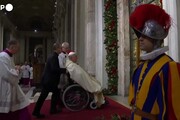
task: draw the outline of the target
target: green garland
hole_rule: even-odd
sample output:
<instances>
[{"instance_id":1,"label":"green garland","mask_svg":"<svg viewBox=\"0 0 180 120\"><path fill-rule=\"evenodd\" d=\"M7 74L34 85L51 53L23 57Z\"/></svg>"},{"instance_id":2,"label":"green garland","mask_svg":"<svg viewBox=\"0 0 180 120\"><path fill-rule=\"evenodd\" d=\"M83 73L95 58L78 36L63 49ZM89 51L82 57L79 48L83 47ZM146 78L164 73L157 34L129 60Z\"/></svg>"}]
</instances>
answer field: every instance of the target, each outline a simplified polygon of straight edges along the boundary
<instances>
[{"instance_id":1,"label":"green garland","mask_svg":"<svg viewBox=\"0 0 180 120\"><path fill-rule=\"evenodd\" d=\"M106 66L105 66L108 77L108 89L104 90L105 94L111 94L109 95L116 94L117 94L118 78L118 73L117 66L118 60L117 56L118 52L118 48L117 41L118 43L117 36L117 15L116 0L104 0L104 9L105 7L104 16L104 20L105 28L104 30L105 38L104 42L106 51L107 52L106 59L107 61Z\"/></svg>"}]
</instances>

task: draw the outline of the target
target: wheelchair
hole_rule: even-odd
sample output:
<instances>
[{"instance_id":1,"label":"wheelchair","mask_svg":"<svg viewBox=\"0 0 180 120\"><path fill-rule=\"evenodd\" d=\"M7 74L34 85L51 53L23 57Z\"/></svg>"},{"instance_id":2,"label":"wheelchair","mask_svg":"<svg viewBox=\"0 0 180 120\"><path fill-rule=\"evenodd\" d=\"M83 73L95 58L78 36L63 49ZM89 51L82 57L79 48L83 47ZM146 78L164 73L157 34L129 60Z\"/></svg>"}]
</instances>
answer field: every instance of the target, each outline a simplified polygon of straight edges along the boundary
<instances>
[{"instance_id":1,"label":"wheelchair","mask_svg":"<svg viewBox=\"0 0 180 120\"><path fill-rule=\"evenodd\" d=\"M97 109L97 106L94 100L94 98L93 94L85 90L78 84L73 81L74 80L68 79L68 81L67 85L63 88L62 95L62 101L64 105L68 110L73 111L79 111L84 109L88 107L88 106L92 109Z\"/></svg>"}]
</instances>

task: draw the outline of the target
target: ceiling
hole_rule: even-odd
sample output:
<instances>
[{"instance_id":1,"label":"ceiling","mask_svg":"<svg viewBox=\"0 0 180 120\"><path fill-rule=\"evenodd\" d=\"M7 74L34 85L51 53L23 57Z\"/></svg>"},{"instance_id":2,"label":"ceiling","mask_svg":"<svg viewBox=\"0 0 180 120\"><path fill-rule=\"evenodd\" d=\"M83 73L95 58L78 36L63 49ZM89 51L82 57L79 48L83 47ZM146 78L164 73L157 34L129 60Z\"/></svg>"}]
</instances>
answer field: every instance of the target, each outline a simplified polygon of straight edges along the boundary
<instances>
[{"instance_id":1,"label":"ceiling","mask_svg":"<svg viewBox=\"0 0 180 120\"><path fill-rule=\"evenodd\" d=\"M17 30L24 31L34 31L35 29L39 31L52 31L54 17L53 16L54 12L55 14L55 9L54 4L55 6L55 0L0 0L0 5L5 5L8 3L12 4L13 6L13 10L9 12L4 9L3 11L14 25L17 27Z\"/></svg>"}]
</instances>

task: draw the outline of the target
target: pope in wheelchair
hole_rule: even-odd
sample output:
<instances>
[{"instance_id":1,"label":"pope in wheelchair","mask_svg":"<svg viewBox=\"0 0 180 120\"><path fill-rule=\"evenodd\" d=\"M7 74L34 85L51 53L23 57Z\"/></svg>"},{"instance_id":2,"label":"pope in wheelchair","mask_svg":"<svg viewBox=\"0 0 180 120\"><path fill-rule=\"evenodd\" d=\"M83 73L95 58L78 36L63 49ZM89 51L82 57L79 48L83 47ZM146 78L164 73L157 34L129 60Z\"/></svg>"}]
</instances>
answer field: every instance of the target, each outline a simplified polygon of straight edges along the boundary
<instances>
[{"instance_id":1,"label":"pope in wheelchair","mask_svg":"<svg viewBox=\"0 0 180 120\"><path fill-rule=\"evenodd\" d=\"M75 52L71 52L68 54L68 58L66 60L66 68L68 72L68 78L73 81L74 84L73 85L71 81L71 85L65 88L65 89L63 92L62 100L66 108L67 108L72 111L77 111L81 110L85 108L86 108L89 104L90 108L95 109L101 107L101 105L105 104L105 97L103 96L102 89L100 82L90 75L76 63L77 59L77 55Z\"/></svg>"}]
</instances>

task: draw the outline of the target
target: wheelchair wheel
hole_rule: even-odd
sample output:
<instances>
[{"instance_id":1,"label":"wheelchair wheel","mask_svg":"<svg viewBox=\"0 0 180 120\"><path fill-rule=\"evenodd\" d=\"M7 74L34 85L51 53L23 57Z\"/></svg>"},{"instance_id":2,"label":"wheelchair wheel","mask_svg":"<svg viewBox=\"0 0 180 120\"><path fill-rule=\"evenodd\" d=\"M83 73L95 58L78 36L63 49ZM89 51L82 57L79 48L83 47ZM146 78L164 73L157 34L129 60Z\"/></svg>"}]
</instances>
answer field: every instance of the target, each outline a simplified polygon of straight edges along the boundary
<instances>
[{"instance_id":1,"label":"wheelchair wheel","mask_svg":"<svg viewBox=\"0 0 180 120\"><path fill-rule=\"evenodd\" d=\"M91 109L97 109L97 106L94 100L92 101L91 101L89 106L90 106Z\"/></svg>"},{"instance_id":2,"label":"wheelchair wheel","mask_svg":"<svg viewBox=\"0 0 180 120\"><path fill-rule=\"evenodd\" d=\"M72 111L79 111L87 107L89 102L89 93L83 89L80 85L76 84L74 84L66 88L64 92L63 93L62 100L66 108Z\"/></svg>"}]
</instances>

